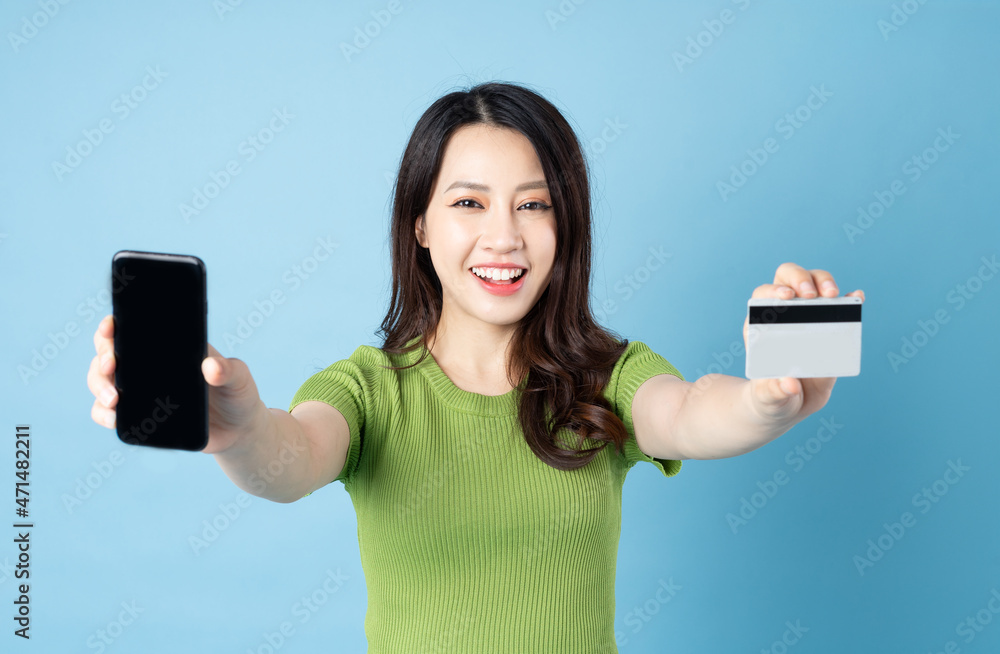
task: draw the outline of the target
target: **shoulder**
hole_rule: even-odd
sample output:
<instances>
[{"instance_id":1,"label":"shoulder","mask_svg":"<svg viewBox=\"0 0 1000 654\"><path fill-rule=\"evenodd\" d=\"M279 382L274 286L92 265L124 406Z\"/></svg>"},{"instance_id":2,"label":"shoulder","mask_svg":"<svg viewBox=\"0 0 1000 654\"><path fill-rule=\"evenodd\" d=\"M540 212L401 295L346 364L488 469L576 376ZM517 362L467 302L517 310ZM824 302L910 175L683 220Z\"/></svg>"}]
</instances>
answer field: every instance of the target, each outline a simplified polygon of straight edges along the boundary
<instances>
[{"instance_id":1,"label":"shoulder","mask_svg":"<svg viewBox=\"0 0 1000 654\"><path fill-rule=\"evenodd\" d=\"M637 340L629 340L625 340L618 343L626 343L626 346L619 360L619 364L631 358L655 353L645 342Z\"/></svg>"},{"instance_id":2,"label":"shoulder","mask_svg":"<svg viewBox=\"0 0 1000 654\"><path fill-rule=\"evenodd\" d=\"M381 348L369 345L359 345L347 359L360 365L370 366L394 366L404 362L401 360L407 355L397 355L387 352Z\"/></svg>"},{"instance_id":3,"label":"shoulder","mask_svg":"<svg viewBox=\"0 0 1000 654\"><path fill-rule=\"evenodd\" d=\"M671 373L680 376L679 372L664 358L643 341L633 340L624 341L627 345L614 366L612 374L613 379L627 371L639 367L662 367L666 365Z\"/></svg>"},{"instance_id":4,"label":"shoulder","mask_svg":"<svg viewBox=\"0 0 1000 654\"><path fill-rule=\"evenodd\" d=\"M655 351L645 343L640 341L630 341L616 364L604 395L611 405L613 412L623 421L627 434L623 449L626 466L626 471L639 461L648 461L654 463L664 476L676 475L682 465L680 461L655 458L644 453L639 447L633 419L632 404L639 388L652 377L665 374L674 376L683 381L683 376L669 361Z\"/></svg>"},{"instance_id":5,"label":"shoulder","mask_svg":"<svg viewBox=\"0 0 1000 654\"><path fill-rule=\"evenodd\" d=\"M388 352L379 347L371 345L358 345L348 357L343 358L328 365L326 369L335 368L350 368L361 369L369 373L378 371L393 372L387 368L405 366L415 360L417 353L394 353Z\"/></svg>"},{"instance_id":6,"label":"shoulder","mask_svg":"<svg viewBox=\"0 0 1000 654\"><path fill-rule=\"evenodd\" d=\"M293 397L289 411L296 405L309 400L321 400L345 412L345 403L355 408L352 414L364 415L369 408L377 405L376 399L386 394L397 395L401 382L401 371L395 369L408 364L408 354L392 354L372 345L359 345L348 357L337 360L323 368L315 370L301 385Z\"/></svg>"},{"instance_id":7,"label":"shoulder","mask_svg":"<svg viewBox=\"0 0 1000 654\"><path fill-rule=\"evenodd\" d=\"M339 359L322 368L316 368L303 385L303 388L319 385L346 384L356 385L368 389L374 386L384 384L387 379L395 376L397 372L394 368L408 364L408 355L389 353L378 347L367 345L358 345L348 357Z\"/></svg>"},{"instance_id":8,"label":"shoulder","mask_svg":"<svg viewBox=\"0 0 1000 654\"><path fill-rule=\"evenodd\" d=\"M626 347L614 366L605 391L606 398L615 406L626 401L630 401L638 387L649 378L659 374L671 374L683 380L681 373L665 358L642 341L627 341Z\"/></svg>"}]
</instances>

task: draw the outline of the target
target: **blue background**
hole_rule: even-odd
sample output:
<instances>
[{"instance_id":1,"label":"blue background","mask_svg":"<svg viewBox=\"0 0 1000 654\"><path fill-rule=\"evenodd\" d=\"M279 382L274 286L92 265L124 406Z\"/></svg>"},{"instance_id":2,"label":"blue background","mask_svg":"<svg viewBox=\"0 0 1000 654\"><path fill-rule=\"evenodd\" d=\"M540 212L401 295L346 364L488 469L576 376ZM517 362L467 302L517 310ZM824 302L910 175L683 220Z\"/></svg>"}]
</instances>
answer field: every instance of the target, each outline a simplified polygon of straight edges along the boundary
<instances>
[{"instance_id":1,"label":"blue background","mask_svg":"<svg viewBox=\"0 0 1000 654\"><path fill-rule=\"evenodd\" d=\"M562 109L588 147L595 203L594 305L608 327L663 354L691 381L710 371L743 377L742 327L748 297L786 261L831 271L843 292L866 291L862 375L838 381L828 405L771 444L738 458L686 462L679 476L665 480L650 464L636 466L625 483L615 622L621 652L781 652L788 622L808 629L788 652L942 652L996 652L1000 645L1000 615L990 610L991 591L1000 588L996 410L1000 281L983 263L1000 252L1000 230L993 195L998 178L997 2L606 2L411 3L363 2L243 3L224 12L211 2L95 3L18 0L0 8L3 147L0 151L0 277L2 285L2 407L0 597L7 617L15 595L13 506L15 424L32 425L32 639L24 643L4 616L0 650L48 652L99 651L94 638L132 602L143 612L106 647L109 652L262 652L283 620L295 625L279 652L363 652L366 596L352 504L340 483L290 505L245 498L208 455L129 448L89 418L93 398L85 383L97 321L109 311L110 256L120 248L195 254L208 265L209 342L249 365L266 404L283 409L308 375L375 339L389 296L387 233L391 180L415 121L434 98L491 78L528 84ZM198 215L185 217L180 208L232 160L240 170ZM295 605L338 569L348 580L302 623ZM788 478L743 526L726 520L781 470ZM275 288L287 298L240 343L229 338ZM244 141L267 127L275 110L291 115L251 161ZM896 180L906 189L872 220L858 219ZM228 527L196 554L189 541L214 520ZM314 267L308 261L321 237L337 243L335 253ZM856 563L880 537L893 546L869 567ZM907 511L915 520L897 542L885 531ZM761 165L749 161L770 137L778 146ZM736 166L749 172L739 187L720 191ZM111 128L94 147L77 145L103 123ZM969 469L952 484L938 480L958 461ZM670 256L657 270L645 269L652 247ZM661 580L681 587L666 603L656 597ZM798 446L816 452L803 466L787 456ZM297 265L311 270L294 288L285 275ZM957 624L979 613L980 631L956 631ZM913 498L939 481L934 503ZM814 86L828 96L805 110ZM842 426L820 434L823 419ZM913 156L926 163L915 180ZM122 93L137 100L125 114Z\"/></svg>"}]
</instances>

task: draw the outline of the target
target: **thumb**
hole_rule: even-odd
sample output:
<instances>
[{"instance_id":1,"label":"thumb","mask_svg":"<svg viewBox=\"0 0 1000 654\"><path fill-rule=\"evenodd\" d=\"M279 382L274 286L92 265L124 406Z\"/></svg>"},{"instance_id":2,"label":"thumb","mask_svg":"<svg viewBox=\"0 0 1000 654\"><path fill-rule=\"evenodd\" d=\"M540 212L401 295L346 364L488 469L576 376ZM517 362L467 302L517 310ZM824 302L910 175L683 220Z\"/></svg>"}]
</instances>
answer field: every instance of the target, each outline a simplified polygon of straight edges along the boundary
<instances>
[{"instance_id":1,"label":"thumb","mask_svg":"<svg viewBox=\"0 0 1000 654\"><path fill-rule=\"evenodd\" d=\"M232 366L227 359L223 356L210 344L208 344L208 355L202 362L201 368L205 379L208 384L212 386L222 386L229 382L233 372Z\"/></svg>"},{"instance_id":2,"label":"thumb","mask_svg":"<svg viewBox=\"0 0 1000 654\"><path fill-rule=\"evenodd\" d=\"M777 418L795 414L801 406L802 401L801 384L798 379L791 377L752 380L752 399L761 415Z\"/></svg>"},{"instance_id":3,"label":"thumb","mask_svg":"<svg viewBox=\"0 0 1000 654\"><path fill-rule=\"evenodd\" d=\"M778 384L778 390L782 391L787 396L798 395L802 390L801 382L797 378L791 377L782 377Z\"/></svg>"}]
</instances>

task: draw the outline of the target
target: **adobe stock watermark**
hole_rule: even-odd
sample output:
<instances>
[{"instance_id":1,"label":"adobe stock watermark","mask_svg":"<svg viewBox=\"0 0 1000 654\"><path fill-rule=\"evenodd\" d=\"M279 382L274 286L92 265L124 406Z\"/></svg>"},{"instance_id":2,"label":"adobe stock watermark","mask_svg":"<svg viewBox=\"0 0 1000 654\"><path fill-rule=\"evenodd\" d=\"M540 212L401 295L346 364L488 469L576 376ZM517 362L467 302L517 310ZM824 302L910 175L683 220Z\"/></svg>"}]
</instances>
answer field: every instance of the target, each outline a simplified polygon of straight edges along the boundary
<instances>
[{"instance_id":1,"label":"adobe stock watermark","mask_svg":"<svg viewBox=\"0 0 1000 654\"><path fill-rule=\"evenodd\" d=\"M894 3L888 20L880 18L876 23L876 25L883 37L883 41L888 41L891 33L899 31L900 28L907 23L910 17L917 13L921 6L926 4L927 0L905 0L898 4Z\"/></svg>"},{"instance_id":2,"label":"adobe stock watermark","mask_svg":"<svg viewBox=\"0 0 1000 654\"><path fill-rule=\"evenodd\" d=\"M624 130L628 128L627 124L622 123L619 117L615 116L614 120L607 118L604 120L605 125L602 129L600 135L587 141L584 147L590 159L605 152L609 144L617 140Z\"/></svg>"},{"instance_id":3,"label":"adobe stock watermark","mask_svg":"<svg viewBox=\"0 0 1000 654\"><path fill-rule=\"evenodd\" d=\"M296 632L296 621L301 625L305 624L320 611L341 588L349 577L341 572L339 568L335 572L328 568L322 581L316 589L301 597L292 606L290 611L295 621L291 619L282 621L274 631L266 631L261 634L261 638L257 645L246 649L246 654L275 654L282 649Z\"/></svg>"},{"instance_id":4,"label":"adobe stock watermark","mask_svg":"<svg viewBox=\"0 0 1000 654\"><path fill-rule=\"evenodd\" d=\"M117 640L124 632L146 609L138 606L135 599L130 602L120 602L121 610L117 616L101 628L89 635L86 641L88 649L96 650L97 654L101 654Z\"/></svg>"},{"instance_id":5,"label":"adobe stock watermark","mask_svg":"<svg viewBox=\"0 0 1000 654\"><path fill-rule=\"evenodd\" d=\"M773 642L769 647L765 647L760 649L761 654L787 654L788 651L801 640L802 636L810 630L810 628L801 624L801 620L796 619L794 623L790 621L786 621L784 625L786 627L780 639Z\"/></svg>"},{"instance_id":6,"label":"adobe stock watermark","mask_svg":"<svg viewBox=\"0 0 1000 654\"><path fill-rule=\"evenodd\" d=\"M56 179L61 182L67 174L75 171L104 141L107 135L113 132L116 126L116 121L120 123L128 118L135 109L146 100L151 92L158 89L163 80L169 76L157 66L146 66L144 78L129 91L121 94L111 102L109 110L116 118L106 117L100 119L94 128L86 128L82 130L83 139L66 147L66 154L62 161L53 161L51 167Z\"/></svg>"},{"instance_id":7,"label":"adobe stock watermark","mask_svg":"<svg viewBox=\"0 0 1000 654\"><path fill-rule=\"evenodd\" d=\"M916 516L907 510L901 514L897 522L883 523L883 533L866 542L867 548L862 555L856 554L852 560L860 576L864 576L867 569L874 567L875 563L883 559L886 553L894 547L917 522ZM911 502L914 508L920 509L920 514L926 514L946 496L951 488L964 478L965 474L971 470L970 466L963 465L961 459L947 460L947 466L942 476L913 495Z\"/></svg>"},{"instance_id":8,"label":"adobe stock watermark","mask_svg":"<svg viewBox=\"0 0 1000 654\"><path fill-rule=\"evenodd\" d=\"M182 202L179 206L180 215L186 223L190 223L192 217L198 216L209 207L211 201L219 196L243 170L240 164L240 158L231 159L218 171L213 170L208 173L209 180L200 187L193 187L190 202ZM269 123L242 141L237 148L237 154L241 156L244 164L252 162L274 139L277 134L283 132L295 115L288 112L287 108L278 109L274 107Z\"/></svg>"},{"instance_id":9,"label":"adobe stock watermark","mask_svg":"<svg viewBox=\"0 0 1000 654\"><path fill-rule=\"evenodd\" d=\"M156 397L155 404L148 417L144 418L137 424L131 426L126 435L122 438L123 442L134 445L139 445L143 443L158 430L159 425L167 420L179 406L171 401L169 395L162 398Z\"/></svg>"},{"instance_id":10,"label":"adobe stock watermark","mask_svg":"<svg viewBox=\"0 0 1000 654\"><path fill-rule=\"evenodd\" d=\"M715 375L723 375L741 358L745 357L745 347L744 342L742 338L733 340L726 349L712 353L713 362L707 365L705 371L700 368L696 369L694 386L688 391L692 394L699 394L709 388L715 380ZM739 371L742 377L743 371ZM780 312L784 310L779 307Z\"/></svg>"},{"instance_id":11,"label":"adobe stock watermark","mask_svg":"<svg viewBox=\"0 0 1000 654\"><path fill-rule=\"evenodd\" d=\"M900 350L890 350L887 354L888 362L894 373L898 373L901 368L913 360L941 330L943 325L952 320L947 307L941 307L927 320L917 320L918 329L909 336L902 336ZM982 263L975 274L970 276L963 282L955 285L945 296L945 302L955 305L955 312L961 311L974 297L982 291L986 281L993 279L1000 270L1000 264L996 253L988 257L984 256L979 259Z\"/></svg>"},{"instance_id":12,"label":"adobe stock watermark","mask_svg":"<svg viewBox=\"0 0 1000 654\"><path fill-rule=\"evenodd\" d=\"M552 31L556 30L560 23L564 23L576 12L578 7L586 2L586 0L563 0L553 9L546 9L544 15Z\"/></svg>"},{"instance_id":13,"label":"adobe stock watermark","mask_svg":"<svg viewBox=\"0 0 1000 654\"><path fill-rule=\"evenodd\" d=\"M125 461L125 451L119 449L111 451L106 459L91 462L92 471L88 472L85 476L76 478L72 494L64 492L61 497L65 510L70 515L95 494ZM167 420L179 406L171 401L169 396L156 398L149 416L130 428L123 442L135 445L140 445L156 432L161 424Z\"/></svg>"},{"instance_id":14,"label":"adobe stock watermark","mask_svg":"<svg viewBox=\"0 0 1000 654\"><path fill-rule=\"evenodd\" d=\"M239 519L252 504L253 496L241 490L237 492L232 501L218 504L219 510L213 517L202 521L200 532L189 536L188 543L194 554L198 556L209 547L217 542L221 536ZM248 477L247 484L252 492L258 495L262 494L266 488L285 473L288 466L307 450L302 444L285 442L275 457Z\"/></svg>"},{"instance_id":15,"label":"adobe stock watermark","mask_svg":"<svg viewBox=\"0 0 1000 654\"><path fill-rule=\"evenodd\" d=\"M237 8L243 4L243 0L214 0L213 4L213 8L217 15L220 21L224 21L226 14L232 13Z\"/></svg>"},{"instance_id":16,"label":"adobe stock watermark","mask_svg":"<svg viewBox=\"0 0 1000 654\"><path fill-rule=\"evenodd\" d=\"M781 467L762 481L756 481L756 490L748 495L741 496L738 510L725 514L725 519L733 534L737 534L740 528L744 527L763 510L782 488L790 482L794 475L804 469L806 465L819 455L827 444L831 441L845 425L837 423L834 416L823 416L820 421L820 427L816 430L815 435L788 450L783 459L790 472Z\"/></svg>"},{"instance_id":17,"label":"adobe stock watermark","mask_svg":"<svg viewBox=\"0 0 1000 654\"><path fill-rule=\"evenodd\" d=\"M114 272L111 281L111 290L101 289L95 294L87 297L76 306L76 315L82 319L82 324L74 320L69 321L60 329L55 332L49 331L47 335L47 341L40 348L32 348L27 364L19 363L16 369L24 387L37 377L64 351L68 348L73 339L81 334L81 328L89 324L99 315L105 315L107 307L111 305L112 293L123 287L134 277L122 269Z\"/></svg>"},{"instance_id":18,"label":"adobe stock watermark","mask_svg":"<svg viewBox=\"0 0 1000 654\"><path fill-rule=\"evenodd\" d=\"M640 605L634 605L625 615L623 621L625 626L629 628L632 635L638 634L663 608L674 600L677 594L683 587L673 581L673 577L667 579L659 578L658 583L650 598L645 601ZM617 646L623 647L628 644L629 638L623 630L615 629L615 641Z\"/></svg>"},{"instance_id":19,"label":"adobe stock watermark","mask_svg":"<svg viewBox=\"0 0 1000 654\"><path fill-rule=\"evenodd\" d=\"M872 227L877 219L881 218L893 205L897 197L903 195L909 188L903 180L897 178L890 182L887 189L873 191L874 200L865 207L857 206L858 214L854 223L844 222L843 229L848 240L852 245L857 238ZM929 146L920 153L912 156L903 164L901 172L908 179L911 186L923 176L939 159L941 154L949 150L961 135L953 132L952 127L948 125L947 129L938 128L937 135Z\"/></svg>"},{"instance_id":20,"label":"adobe stock watermark","mask_svg":"<svg viewBox=\"0 0 1000 654\"><path fill-rule=\"evenodd\" d=\"M598 135L591 138L581 137L581 148L586 158L592 161L607 151L610 144L618 140L629 125L623 122L617 114L614 118L606 117ZM461 104L451 107L450 112L464 118L478 116L478 111L475 105L475 101L467 97ZM396 181L397 170L383 170L383 176L388 189L392 189ZM567 171L560 171L559 178L547 180L550 189L556 186L566 186L567 180Z\"/></svg>"},{"instance_id":21,"label":"adobe stock watermark","mask_svg":"<svg viewBox=\"0 0 1000 654\"><path fill-rule=\"evenodd\" d=\"M125 461L124 450L112 450L107 458L99 461L92 461L91 466L94 470L81 477L76 477L72 493L62 493L61 498L67 514L71 515L87 500L93 496Z\"/></svg>"},{"instance_id":22,"label":"adobe stock watermark","mask_svg":"<svg viewBox=\"0 0 1000 654\"><path fill-rule=\"evenodd\" d=\"M721 199L726 203L730 196L736 193L769 162L772 156L780 150L780 143L775 137L767 137L760 146L746 150L747 158L738 164L731 166L731 174L726 180L717 180L716 187ZM834 94L826 88L824 83L817 87L813 86L803 103L777 120L774 125L774 130L786 141L792 138L829 100Z\"/></svg>"},{"instance_id":23,"label":"adobe stock watermark","mask_svg":"<svg viewBox=\"0 0 1000 654\"><path fill-rule=\"evenodd\" d=\"M663 246L650 246L647 250L648 254L644 262L615 282L612 288L619 299L608 297L601 301L599 306L593 308L594 317L600 322L606 322L609 316L613 315L645 285L653 278L655 272L661 269L673 254L665 252Z\"/></svg>"},{"instance_id":24,"label":"adobe stock watermark","mask_svg":"<svg viewBox=\"0 0 1000 654\"><path fill-rule=\"evenodd\" d=\"M236 328L231 333L228 329L223 335L224 341L228 347L233 348L244 344L287 299L287 295L296 291L319 269L321 263L328 260L339 244L326 237L318 237L312 253L283 272L281 279L285 287L280 286L273 288L263 301L255 299L251 310L244 316L239 316L236 321Z\"/></svg>"},{"instance_id":25,"label":"adobe stock watermark","mask_svg":"<svg viewBox=\"0 0 1000 654\"><path fill-rule=\"evenodd\" d=\"M955 630L956 635L962 638L965 644L970 644L1000 616L1000 591L996 586L990 589L990 595L982 608L966 616L956 625ZM927 654L960 654L961 648L956 641L950 640L940 648L936 648Z\"/></svg>"},{"instance_id":26,"label":"adobe stock watermark","mask_svg":"<svg viewBox=\"0 0 1000 654\"><path fill-rule=\"evenodd\" d=\"M68 4L71 0L38 0L37 5L42 10L29 15L22 16L20 27L17 32L9 31L7 35L10 44L15 54L32 39L59 13L62 7Z\"/></svg>"},{"instance_id":27,"label":"adobe stock watermark","mask_svg":"<svg viewBox=\"0 0 1000 654\"><path fill-rule=\"evenodd\" d=\"M361 26L356 26L354 30L354 37L351 43L342 41L339 45L341 51L347 63L351 63L353 58L358 56L365 49L377 38L381 35L383 30L389 26L395 16L399 15L404 9L400 0L390 0L384 9L370 11L372 20L366 22Z\"/></svg>"},{"instance_id":28,"label":"adobe stock watermark","mask_svg":"<svg viewBox=\"0 0 1000 654\"><path fill-rule=\"evenodd\" d=\"M672 55L675 66L680 73L684 73L684 67L692 64L706 52L726 30L728 26L736 22L738 14L731 9L722 9L717 18L706 19L701 22L704 29L692 36L688 36L683 52L675 50ZM749 8L751 4L750 0L731 0L733 4L737 6L740 11L744 11Z\"/></svg>"},{"instance_id":29,"label":"adobe stock watermark","mask_svg":"<svg viewBox=\"0 0 1000 654\"><path fill-rule=\"evenodd\" d=\"M713 353L714 362L707 365L704 371L700 368L695 370L695 380L687 392L691 396L697 396L708 390L714 383L719 376L723 376L739 359L745 356L745 345L743 337L732 341L727 348ZM787 310L787 304L767 308L762 312L761 324L771 324L776 322L781 314ZM747 344L752 343L755 337L752 333L747 335ZM739 371L738 376L742 377L745 373L745 369Z\"/></svg>"}]
</instances>

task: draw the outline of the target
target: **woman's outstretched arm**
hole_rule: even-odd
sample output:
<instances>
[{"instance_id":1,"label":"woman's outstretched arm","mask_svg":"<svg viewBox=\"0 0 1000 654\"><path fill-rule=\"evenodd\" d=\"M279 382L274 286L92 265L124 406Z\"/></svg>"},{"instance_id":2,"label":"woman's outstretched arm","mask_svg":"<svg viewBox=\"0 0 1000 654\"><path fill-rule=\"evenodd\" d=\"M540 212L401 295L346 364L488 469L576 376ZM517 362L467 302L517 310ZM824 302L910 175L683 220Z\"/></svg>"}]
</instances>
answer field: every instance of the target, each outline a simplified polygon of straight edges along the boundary
<instances>
[{"instance_id":1,"label":"woman's outstretched arm","mask_svg":"<svg viewBox=\"0 0 1000 654\"><path fill-rule=\"evenodd\" d=\"M337 409L321 401L308 401L295 406L292 413L260 404L259 416L252 431L225 450L214 453L217 462L228 477L244 491L269 500L286 503L295 501L325 485L338 477L346 462L349 443L349 428L345 418Z\"/></svg>"},{"instance_id":2,"label":"woman's outstretched arm","mask_svg":"<svg viewBox=\"0 0 1000 654\"><path fill-rule=\"evenodd\" d=\"M715 459L736 456L756 449L784 434L793 426L825 406L831 394L836 378L813 378L747 379L719 374L708 374L694 382L687 382L670 375L658 375L647 380L637 390L632 403L632 414L637 444L646 455L667 459ZM791 262L778 267L774 283L758 286L752 297L773 297L788 299L797 296L808 298L817 297L817 288L824 297L837 297L838 290L830 274L822 270L806 270ZM863 291L857 290L847 294L864 298ZM746 345L747 325L745 321L743 333Z\"/></svg>"}]
</instances>

